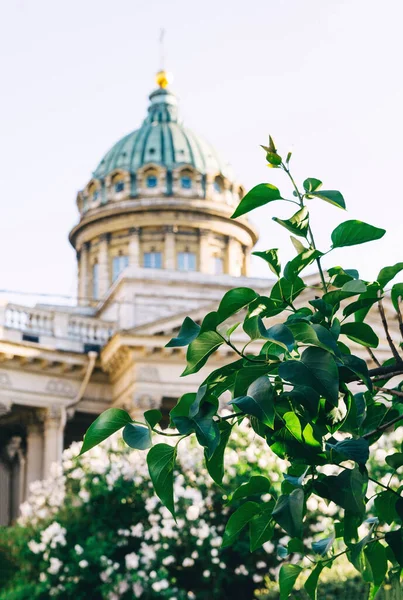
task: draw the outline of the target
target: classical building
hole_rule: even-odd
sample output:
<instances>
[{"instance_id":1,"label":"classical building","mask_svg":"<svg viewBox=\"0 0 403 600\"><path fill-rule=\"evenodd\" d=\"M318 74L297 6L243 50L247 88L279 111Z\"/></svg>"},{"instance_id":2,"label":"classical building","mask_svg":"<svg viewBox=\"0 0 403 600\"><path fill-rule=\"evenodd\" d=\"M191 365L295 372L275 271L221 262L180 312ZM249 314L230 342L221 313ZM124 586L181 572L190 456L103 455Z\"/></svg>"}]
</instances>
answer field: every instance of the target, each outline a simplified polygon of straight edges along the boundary
<instances>
[{"instance_id":1,"label":"classical building","mask_svg":"<svg viewBox=\"0 0 403 600\"><path fill-rule=\"evenodd\" d=\"M150 408L160 408L166 415L180 394L194 389L206 373L179 378L185 364L185 353L183 348L164 348L187 314L197 321L216 304L230 287L248 286L266 294L272 285L269 279L249 278L249 256L257 238L256 230L246 218L229 219L244 192L227 163L223 162L213 147L185 126L179 117L177 97L168 89L166 75L162 72L157 75L158 88L149 96L148 114L140 127L116 143L100 162L87 185L77 196L79 222L70 233L69 239L77 253L78 269L77 306L39 305L32 307L6 302L0 308L0 524L7 524L17 516L19 503L26 497L30 482L45 477L52 462L60 459L63 448L80 439L97 414L110 406L123 407L134 415ZM224 362L231 349L221 348L213 357L209 368L215 368Z\"/></svg>"}]
</instances>

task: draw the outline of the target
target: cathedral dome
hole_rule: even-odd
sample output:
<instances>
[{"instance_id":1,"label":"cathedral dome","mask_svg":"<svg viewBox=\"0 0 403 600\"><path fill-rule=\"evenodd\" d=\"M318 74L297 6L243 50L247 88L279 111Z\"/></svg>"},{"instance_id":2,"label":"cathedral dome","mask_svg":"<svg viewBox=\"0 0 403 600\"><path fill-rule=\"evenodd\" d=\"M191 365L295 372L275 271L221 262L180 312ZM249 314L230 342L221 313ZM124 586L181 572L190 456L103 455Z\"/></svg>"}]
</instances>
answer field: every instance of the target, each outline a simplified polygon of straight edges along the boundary
<instances>
[{"instance_id":1,"label":"cathedral dome","mask_svg":"<svg viewBox=\"0 0 403 600\"><path fill-rule=\"evenodd\" d=\"M168 79L165 72L159 72L157 79L158 88L150 94L148 113L140 127L119 141L108 151L95 170L90 180L77 196L80 220L70 233L70 241L76 250L79 263L79 298L100 299L104 297L125 268L176 271L196 271L203 274L240 276L248 274L250 252L257 239L257 233L246 217L233 221L231 216L244 193L243 187L235 181L231 168L221 159L212 146L182 124L179 118L177 98L167 87Z\"/></svg>"},{"instance_id":2,"label":"cathedral dome","mask_svg":"<svg viewBox=\"0 0 403 600\"><path fill-rule=\"evenodd\" d=\"M94 172L94 178L103 178L117 170L121 169L134 175L143 166L151 163L173 170L185 165L193 168L202 175L215 175L220 174L230 180L234 179L231 168L220 157L212 146L202 138L184 125L178 114L178 105L177 98L170 90L159 88L149 95L150 103L147 116L140 128L130 133L116 143L107 153L101 161Z\"/></svg>"}]
</instances>

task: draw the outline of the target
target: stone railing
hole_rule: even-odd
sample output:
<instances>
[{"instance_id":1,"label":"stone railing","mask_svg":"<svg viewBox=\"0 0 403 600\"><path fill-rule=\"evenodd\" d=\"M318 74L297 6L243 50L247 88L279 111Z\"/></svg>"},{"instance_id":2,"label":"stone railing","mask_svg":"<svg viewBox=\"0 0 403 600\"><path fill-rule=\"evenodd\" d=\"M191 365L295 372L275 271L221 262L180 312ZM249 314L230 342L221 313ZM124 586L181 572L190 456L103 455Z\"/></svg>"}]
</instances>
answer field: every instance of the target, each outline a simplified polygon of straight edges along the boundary
<instances>
[{"instance_id":1,"label":"stone railing","mask_svg":"<svg viewBox=\"0 0 403 600\"><path fill-rule=\"evenodd\" d=\"M1 308L2 317L0 320L4 330L16 330L24 334L39 337L39 341L45 341L53 345L52 338L56 347L69 349L72 343L77 349L77 344L89 344L104 345L116 330L116 323L61 310L32 307L9 303Z\"/></svg>"},{"instance_id":2,"label":"stone railing","mask_svg":"<svg viewBox=\"0 0 403 600\"><path fill-rule=\"evenodd\" d=\"M42 309L26 307L14 304L9 304L5 306L4 326L8 328L15 329L34 335L44 335L53 336L54 332L54 312Z\"/></svg>"},{"instance_id":3,"label":"stone railing","mask_svg":"<svg viewBox=\"0 0 403 600\"><path fill-rule=\"evenodd\" d=\"M67 333L68 337L89 343L103 344L112 336L116 329L114 323L99 320L99 319L74 315L70 315L68 322Z\"/></svg>"}]
</instances>

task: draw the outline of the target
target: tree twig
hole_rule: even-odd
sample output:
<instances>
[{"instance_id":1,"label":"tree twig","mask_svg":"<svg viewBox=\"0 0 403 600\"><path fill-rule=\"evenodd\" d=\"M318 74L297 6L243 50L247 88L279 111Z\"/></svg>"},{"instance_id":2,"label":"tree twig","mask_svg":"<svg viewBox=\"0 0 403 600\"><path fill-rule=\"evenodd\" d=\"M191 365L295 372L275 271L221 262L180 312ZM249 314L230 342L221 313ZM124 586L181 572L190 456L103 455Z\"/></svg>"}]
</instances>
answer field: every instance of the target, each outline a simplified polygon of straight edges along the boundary
<instances>
[{"instance_id":1,"label":"tree twig","mask_svg":"<svg viewBox=\"0 0 403 600\"><path fill-rule=\"evenodd\" d=\"M374 363L379 367L381 367L381 363L380 363L371 349L372 348L366 347L367 351L371 358Z\"/></svg>"},{"instance_id":2,"label":"tree twig","mask_svg":"<svg viewBox=\"0 0 403 600\"><path fill-rule=\"evenodd\" d=\"M389 346L395 359L398 364L403 364L403 361L396 348L390 335L388 325L386 318L384 309L380 295L378 291L378 308L381 318L384 329Z\"/></svg>"},{"instance_id":3,"label":"tree twig","mask_svg":"<svg viewBox=\"0 0 403 600\"><path fill-rule=\"evenodd\" d=\"M400 333L403 339L403 319L402 314L400 308L400 303L402 300L401 296L399 296L397 302L397 306L396 310L398 319Z\"/></svg>"},{"instance_id":4,"label":"tree twig","mask_svg":"<svg viewBox=\"0 0 403 600\"><path fill-rule=\"evenodd\" d=\"M387 389L388 388L374 386L374 388L375 390L390 394L391 395L398 397L403 398L403 392L400 391Z\"/></svg>"},{"instance_id":5,"label":"tree twig","mask_svg":"<svg viewBox=\"0 0 403 600\"><path fill-rule=\"evenodd\" d=\"M373 435L379 433L388 429L395 424L400 421L403 420L403 415L400 415L386 423L367 433L362 436L365 440L369 438Z\"/></svg>"}]
</instances>

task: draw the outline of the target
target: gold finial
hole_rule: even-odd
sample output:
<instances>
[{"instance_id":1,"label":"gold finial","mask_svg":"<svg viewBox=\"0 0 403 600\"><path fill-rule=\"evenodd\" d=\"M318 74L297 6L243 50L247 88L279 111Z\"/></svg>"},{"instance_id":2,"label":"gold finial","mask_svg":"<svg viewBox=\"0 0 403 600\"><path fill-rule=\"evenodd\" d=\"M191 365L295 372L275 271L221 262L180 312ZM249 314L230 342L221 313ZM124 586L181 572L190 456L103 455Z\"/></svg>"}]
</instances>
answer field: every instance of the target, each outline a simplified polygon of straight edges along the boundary
<instances>
[{"instance_id":1,"label":"gold finial","mask_svg":"<svg viewBox=\"0 0 403 600\"><path fill-rule=\"evenodd\" d=\"M163 89L167 88L170 83L172 83L172 75L165 70L165 48L164 43L165 33L165 29L161 29L160 34L159 40L160 58L160 64L161 68L156 75L156 82L159 87Z\"/></svg>"},{"instance_id":2,"label":"gold finial","mask_svg":"<svg viewBox=\"0 0 403 600\"><path fill-rule=\"evenodd\" d=\"M171 75L167 72L164 70L160 70L156 75L156 82L159 87L163 89L167 88L167 87L172 81Z\"/></svg>"}]
</instances>

